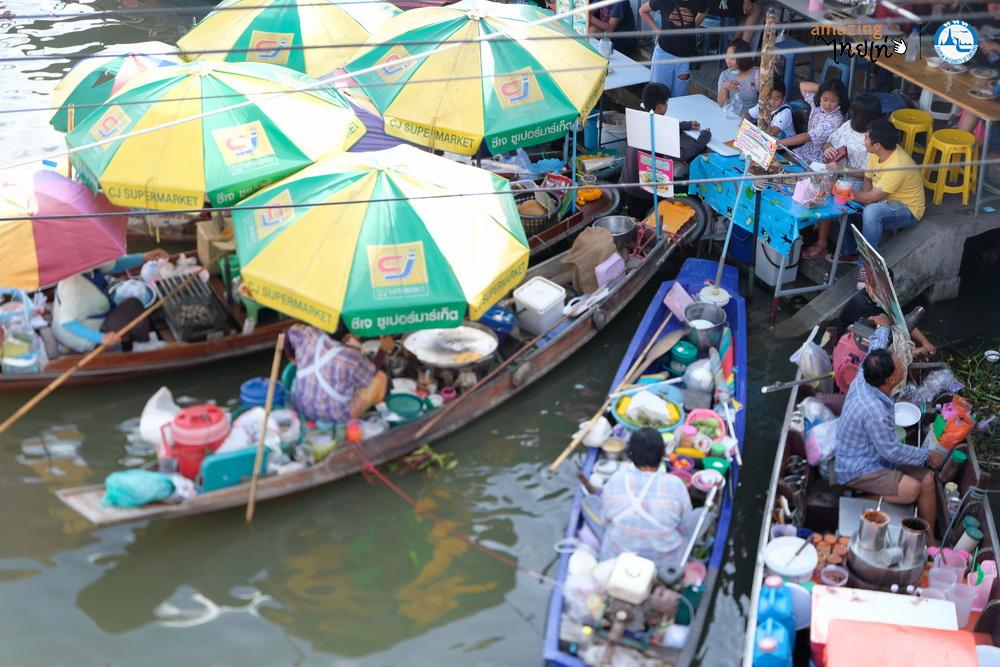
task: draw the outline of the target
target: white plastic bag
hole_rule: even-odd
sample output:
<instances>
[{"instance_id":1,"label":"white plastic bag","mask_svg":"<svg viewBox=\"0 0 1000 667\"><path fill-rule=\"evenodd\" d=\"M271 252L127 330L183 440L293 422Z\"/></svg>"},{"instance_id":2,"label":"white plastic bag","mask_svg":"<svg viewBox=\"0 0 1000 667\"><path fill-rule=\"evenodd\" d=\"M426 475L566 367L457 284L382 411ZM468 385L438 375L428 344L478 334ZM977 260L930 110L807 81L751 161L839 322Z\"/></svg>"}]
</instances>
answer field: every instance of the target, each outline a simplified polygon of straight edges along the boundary
<instances>
[{"instance_id":1,"label":"white plastic bag","mask_svg":"<svg viewBox=\"0 0 1000 667\"><path fill-rule=\"evenodd\" d=\"M809 397L800 402L798 407L802 413L805 423L807 431L821 423L833 420L837 416L822 401L814 397Z\"/></svg>"},{"instance_id":2,"label":"white plastic bag","mask_svg":"<svg viewBox=\"0 0 1000 667\"><path fill-rule=\"evenodd\" d=\"M663 424L669 423L670 417L665 400L649 391L642 391L633 396L626 411L626 417L631 421L637 423L648 423L657 422Z\"/></svg>"},{"instance_id":3,"label":"white plastic bag","mask_svg":"<svg viewBox=\"0 0 1000 667\"><path fill-rule=\"evenodd\" d=\"M832 362L829 355L823 348L813 342L820 327L816 326L812 331L808 340L788 359L793 363L797 364L802 373L803 378L819 377L831 373L833 369ZM833 381L832 377L811 383L816 392L829 393L833 391Z\"/></svg>"},{"instance_id":4,"label":"white plastic bag","mask_svg":"<svg viewBox=\"0 0 1000 667\"><path fill-rule=\"evenodd\" d=\"M810 429L807 434L805 440L806 458L810 465L820 465L831 459L835 454L836 444L837 418L822 423Z\"/></svg>"},{"instance_id":5,"label":"white plastic bag","mask_svg":"<svg viewBox=\"0 0 1000 667\"><path fill-rule=\"evenodd\" d=\"M159 389L146 403L140 417L139 432L143 441L154 446L159 445L161 440L161 429L164 424L170 423L181 409L175 402L169 389L164 386Z\"/></svg>"}]
</instances>

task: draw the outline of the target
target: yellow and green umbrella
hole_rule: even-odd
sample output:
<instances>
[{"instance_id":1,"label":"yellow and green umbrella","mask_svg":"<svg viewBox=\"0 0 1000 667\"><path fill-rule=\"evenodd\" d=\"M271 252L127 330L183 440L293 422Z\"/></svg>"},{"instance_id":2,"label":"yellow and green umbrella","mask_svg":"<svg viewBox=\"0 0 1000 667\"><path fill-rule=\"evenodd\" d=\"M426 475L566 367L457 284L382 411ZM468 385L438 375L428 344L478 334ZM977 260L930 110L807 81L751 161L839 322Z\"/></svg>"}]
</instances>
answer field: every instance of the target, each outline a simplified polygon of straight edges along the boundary
<instances>
[{"instance_id":1,"label":"yellow and green umbrella","mask_svg":"<svg viewBox=\"0 0 1000 667\"><path fill-rule=\"evenodd\" d=\"M369 33L400 12L393 4L373 0L226 0L178 41L181 50L190 52L221 51L217 53L191 53L192 57L210 60L236 62L258 62L285 66L313 76L321 76L345 65L368 38Z\"/></svg>"},{"instance_id":2,"label":"yellow and green umbrella","mask_svg":"<svg viewBox=\"0 0 1000 667\"><path fill-rule=\"evenodd\" d=\"M348 150L366 131L351 105L334 88L283 67L253 63L220 63L196 62L150 70L136 78L99 110L86 118L65 138L71 149L88 146L72 154L71 159L83 180L94 189L102 188L110 201L121 206L168 210L198 209L206 199L214 206L229 206L269 184L310 165L323 153Z\"/></svg>"},{"instance_id":3,"label":"yellow and green umbrella","mask_svg":"<svg viewBox=\"0 0 1000 667\"><path fill-rule=\"evenodd\" d=\"M57 130L63 132L68 131L70 106L74 108L74 126L86 117L138 75L148 70L181 63L176 47L160 42L153 41L134 44L111 46L81 61L64 76L52 91L52 98L58 108L50 120L50 124Z\"/></svg>"},{"instance_id":4,"label":"yellow and green umbrella","mask_svg":"<svg viewBox=\"0 0 1000 667\"><path fill-rule=\"evenodd\" d=\"M577 117L586 117L602 94L607 62L584 38L574 34L560 21L536 24L553 14L532 5L495 3L482 0L463 0L450 6L413 9L391 19L369 37L369 44L345 67L385 118L386 133L419 145L466 155L476 154L483 143L494 154L550 141L568 133ZM480 42L471 41L489 36L493 39ZM440 46L455 45L438 51Z\"/></svg>"},{"instance_id":5,"label":"yellow and green umbrella","mask_svg":"<svg viewBox=\"0 0 1000 667\"><path fill-rule=\"evenodd\" d=\"M458 326L466 316L476 320L524 277L530 249L507 181L485 171L436 156L408 145L380 151L332 156L248 198L233 212L234 230L242 278L257 302L332 332L341 320L354 333L365 336Z\"/></svg>"}]
</instances>

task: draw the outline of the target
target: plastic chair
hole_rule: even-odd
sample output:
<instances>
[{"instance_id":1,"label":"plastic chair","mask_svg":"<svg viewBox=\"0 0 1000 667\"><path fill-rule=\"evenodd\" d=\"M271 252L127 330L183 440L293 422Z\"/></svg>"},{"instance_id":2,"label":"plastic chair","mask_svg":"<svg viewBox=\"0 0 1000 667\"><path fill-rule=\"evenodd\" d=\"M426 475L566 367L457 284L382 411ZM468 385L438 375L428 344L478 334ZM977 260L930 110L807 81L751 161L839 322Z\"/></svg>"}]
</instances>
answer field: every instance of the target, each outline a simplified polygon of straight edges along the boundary
<instances>
[{"instance_id":1,"label":"plastic chair","mask_svg":"<svg viewBox=\"0 0 1000 667\"><path fill-rule=\"evenodd\" d=\"M845 86L849 86L850 72L850 65L846 62L836 62L829 57L824 64L820 79L821 83L827 81L831 68L840 71L840 79Z\"/></svg>"},{"instance_id":2,"label":"plastic chair","mask_svg":"<svg viewBox=\"0 0 1000 667\"><path fill-rule=\"evenodd\" d=\"M957 157L967 163L962 166L951 167L945 166L922 171L924 185L933 192L933 204L940 205L945 194L962 194L962 204L967 206L976 178L976 170L969 162L975 160L976 144L974 135L969 132L953 129L943 129L931 133L922 164L951 164ZM959 179L957 185L948 185L953 178Z\"/></svg>"},{"instance_id":3,"label":"plastic chair","mask_svg":"<svg viewBox=\"0 0 1000 667\"><path fill-rule=\"evenodd\" d=\"M925 146L915 145L915 139L918 134L925 134L925 144L929 142L933 129L933 118L927 112L915 109L898 109L890 114L890 121L903 135L903 148L912 155L925 153Z\"/></svg>"},{"instance_id":4,"label":"plastic chair","mask_svg":"<svg viewBox=\"0 0 1000 667\"><path fill-rule=\"evenodd\" d=\"M786 90L786 99L791 100L795 90L794 86L796 62L797 58L804 57L808 59L809 75L809 80L813 80L815 69L812 54L808 53L792 53L784 56L785 62L783 77ZM775 45L779 56L782 50L789 50L801 48L808 46L794 39L786 39Z\"/></svg>"}]
</instances>

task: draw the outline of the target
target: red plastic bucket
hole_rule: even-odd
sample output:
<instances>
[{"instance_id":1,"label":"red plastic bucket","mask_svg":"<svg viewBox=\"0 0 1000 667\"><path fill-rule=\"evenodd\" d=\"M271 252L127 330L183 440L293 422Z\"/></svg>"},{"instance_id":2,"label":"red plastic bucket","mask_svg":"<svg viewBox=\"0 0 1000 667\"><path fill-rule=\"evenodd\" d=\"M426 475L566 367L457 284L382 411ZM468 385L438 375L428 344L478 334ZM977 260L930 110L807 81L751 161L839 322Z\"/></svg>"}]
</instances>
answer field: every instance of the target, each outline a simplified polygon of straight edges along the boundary
<instances>
[{"instance_id":1,"label":"red plastic bucket","mask_svg":"<svg viewBox=\"0 0 1000 667\"><path fill-rule=\"evenodd\" d=\"M178 473L193 480L197 477L202 461L209 452L214 452L226 439L230 427L227 415L217 406L206 404L184 409L180 411L169 425L165 425L162 431L164 451L178 460ZM167 426L171 429L169 439L165 430Z\"/></svg>"}]
</instances>

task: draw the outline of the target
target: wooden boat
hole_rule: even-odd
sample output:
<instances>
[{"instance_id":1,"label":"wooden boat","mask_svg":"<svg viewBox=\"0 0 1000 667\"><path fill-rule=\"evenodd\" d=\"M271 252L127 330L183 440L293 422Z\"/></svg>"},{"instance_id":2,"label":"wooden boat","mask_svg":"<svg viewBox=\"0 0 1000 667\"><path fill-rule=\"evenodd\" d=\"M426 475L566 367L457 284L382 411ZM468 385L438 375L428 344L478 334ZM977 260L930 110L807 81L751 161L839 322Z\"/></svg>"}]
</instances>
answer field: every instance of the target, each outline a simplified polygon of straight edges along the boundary
<instances>
[{"instance_id":1,"label":"wooden boat","mask_svg":"<svg viewBox=\"0 0 1000 667\"><path fill-rule=\"evenodd\" d=\"M170 344L158 350L123 352L104 352L71 377L66 384L76 385L125 380L151 374L198 366L256 353L272 348L279 333L289 326L292 320L272 317L270 323L263 323L247 336L241 333L246 316L242 308L227 302L223 285L216 277L209 284L220 301L228 306L228 310L233 319L231 335L203 342L185 343L173 340L168 327L154 317L153 322L159 337ZM537 261L556 245L573 237L600 217L613 211L619 205L616 191L608 190L602 199L588 204L550 228L530 238L529 243L532 261ZM78 362L82 355L68 354L53 358L42 373L19 375L0 375L0 392L41 389Z\"/></svg>"},{"instance_id":2,"label":"wooden boat","mask_svg":"<svg viewBox=\"0 0 1000 667\"><path fill-rule=\"evenodd\" d=\"M700 636L708 622L708 608L723 559L733 508L733 492L739 481L739 464L733 460L727 484L729 491L723 489L714 522L706 520L707 529L702 532L713 536L705 564L707 573L702 583L703 592L691 619L686 643L683 649L674 649L652 644L647 646L644 656L664 665L689 665ZM618 387L639 355L669 312L663 301L668 290L677 282L691 294L697 294L707 281L715 279L716 263L705 260L687 259L676 279L664 283L648 308L615 375L611 388ZM546 664L570 667L581 667L586 664L574 651L582 649L571 637L572 631L581 629L581 624L564 615L568 606L563 587L554 590L550 600L544 638L544 659ZM727 266L722 283L732 298L725 308L733 334L736 386L735 399L745 406L747 391L746 357L747 349L745 304L738 290L738 270ZM568 523L563 536L565 541L576 540L584 525L583 504L588 491L581 484L574 497ZM601 448L591 448L583 459L582 476L589 477L602 457ZM561 584L567 581L571 553L562 553L558 563L555 577ZM735 434L742 450L746 416L745 408L735 415ZM670 332L682 325L672 321L663 332ZM604 635L602 628L594 628L592 635Z\"/></svg>"},{"instance_id":3,"label":"wooden boat","mask_svg":"<svg viewBox=\"0 0 1000 667\"><path fill-rule=\"evenodd\" d=\"M658 241L654 239L642 258L630 257L626 272L612 283L607 297L595 308L575 319L568 319L511 365L510 372L501 372L488 381L458 398L462 402L451 408L447 419L438 420L432 429L417 440L416 434L432 415L392 429L363 442L365 454L374 464L382 464L405 455L423 444L433 442L492 410L555 368L596 335L606 323L624 309L683 239L671 241L665 236ZM249 483L202 494L180 504L158 503L135 509L122 509L102 506L103 484L62 490L56 493L67 504L95 524L104 525L143 519L165 518L210 512L243 505L247 502ZM364 464L350 448L340 448L316 465L294 472L261 479L256 499L265 500L295 493L360 472ZM566 286L571 280L571 270L561 262L562 254L529 268L527 279L539 275ZM522 339L521 347L529 342Z\"/></svg>"},{"instance_id":4,"label":"wooden boat","mask_svg":"<svg viewBox=\"0 0 1000 667\"><path fill-rule=\"evenodd\" d=\"M795 495L785 480L789 465L802 465L794 456L806 460L805 440L796 413L797 406L806 398L815 394L810 386L802 385L791 389L771 476L763 522L757 548L757 563L754 576L742 665L752 667L758 622L758 608L763 581L766 576L764 554L775 525L785 521L784 504L794 509ZM987 560L996 560L995 549L1000 545L987 491L990 475L981 469L976 458L975 449L971 443L956 445L969 456L955 479L964 502L955 517L973 516L979 521L983 536L977 556L977 563ZM816 467L808 465L806 490L803 503L804 515L792 524L819 533L835 533L838 529L844 492L843 487L831 486L819 475ZM970 614L969 621L959 632L972 633L975 643L1000 646L1000 583L994 581L988 596L990 603L981 614L974 611ZM935 478L938 499L937 524L936 528L943 547L953 547L962 532L960 520L950 521L947 513L943 484ZM809 665L811 627L797 631L795 639L794 665ZM918 383L930 372L947 366L940 363L913 363L909 369L909 381ZM838 414L843 404L844 394L819 394L818 398ZM878 590L851 572L847 587L855 589ZM924 427L934 421L934 400L928 406L931 414L925 414L921 422ZM874 509L880 500L870 497L865 500ZM926 583L926 569L921 577L920 586ZM923 600L911 597L912 604L917 605ZM905 586L899 586L898 594L905 593ZM880 590L887 591L891 586L887 585Z\"/></svg>"}]
</instances>

